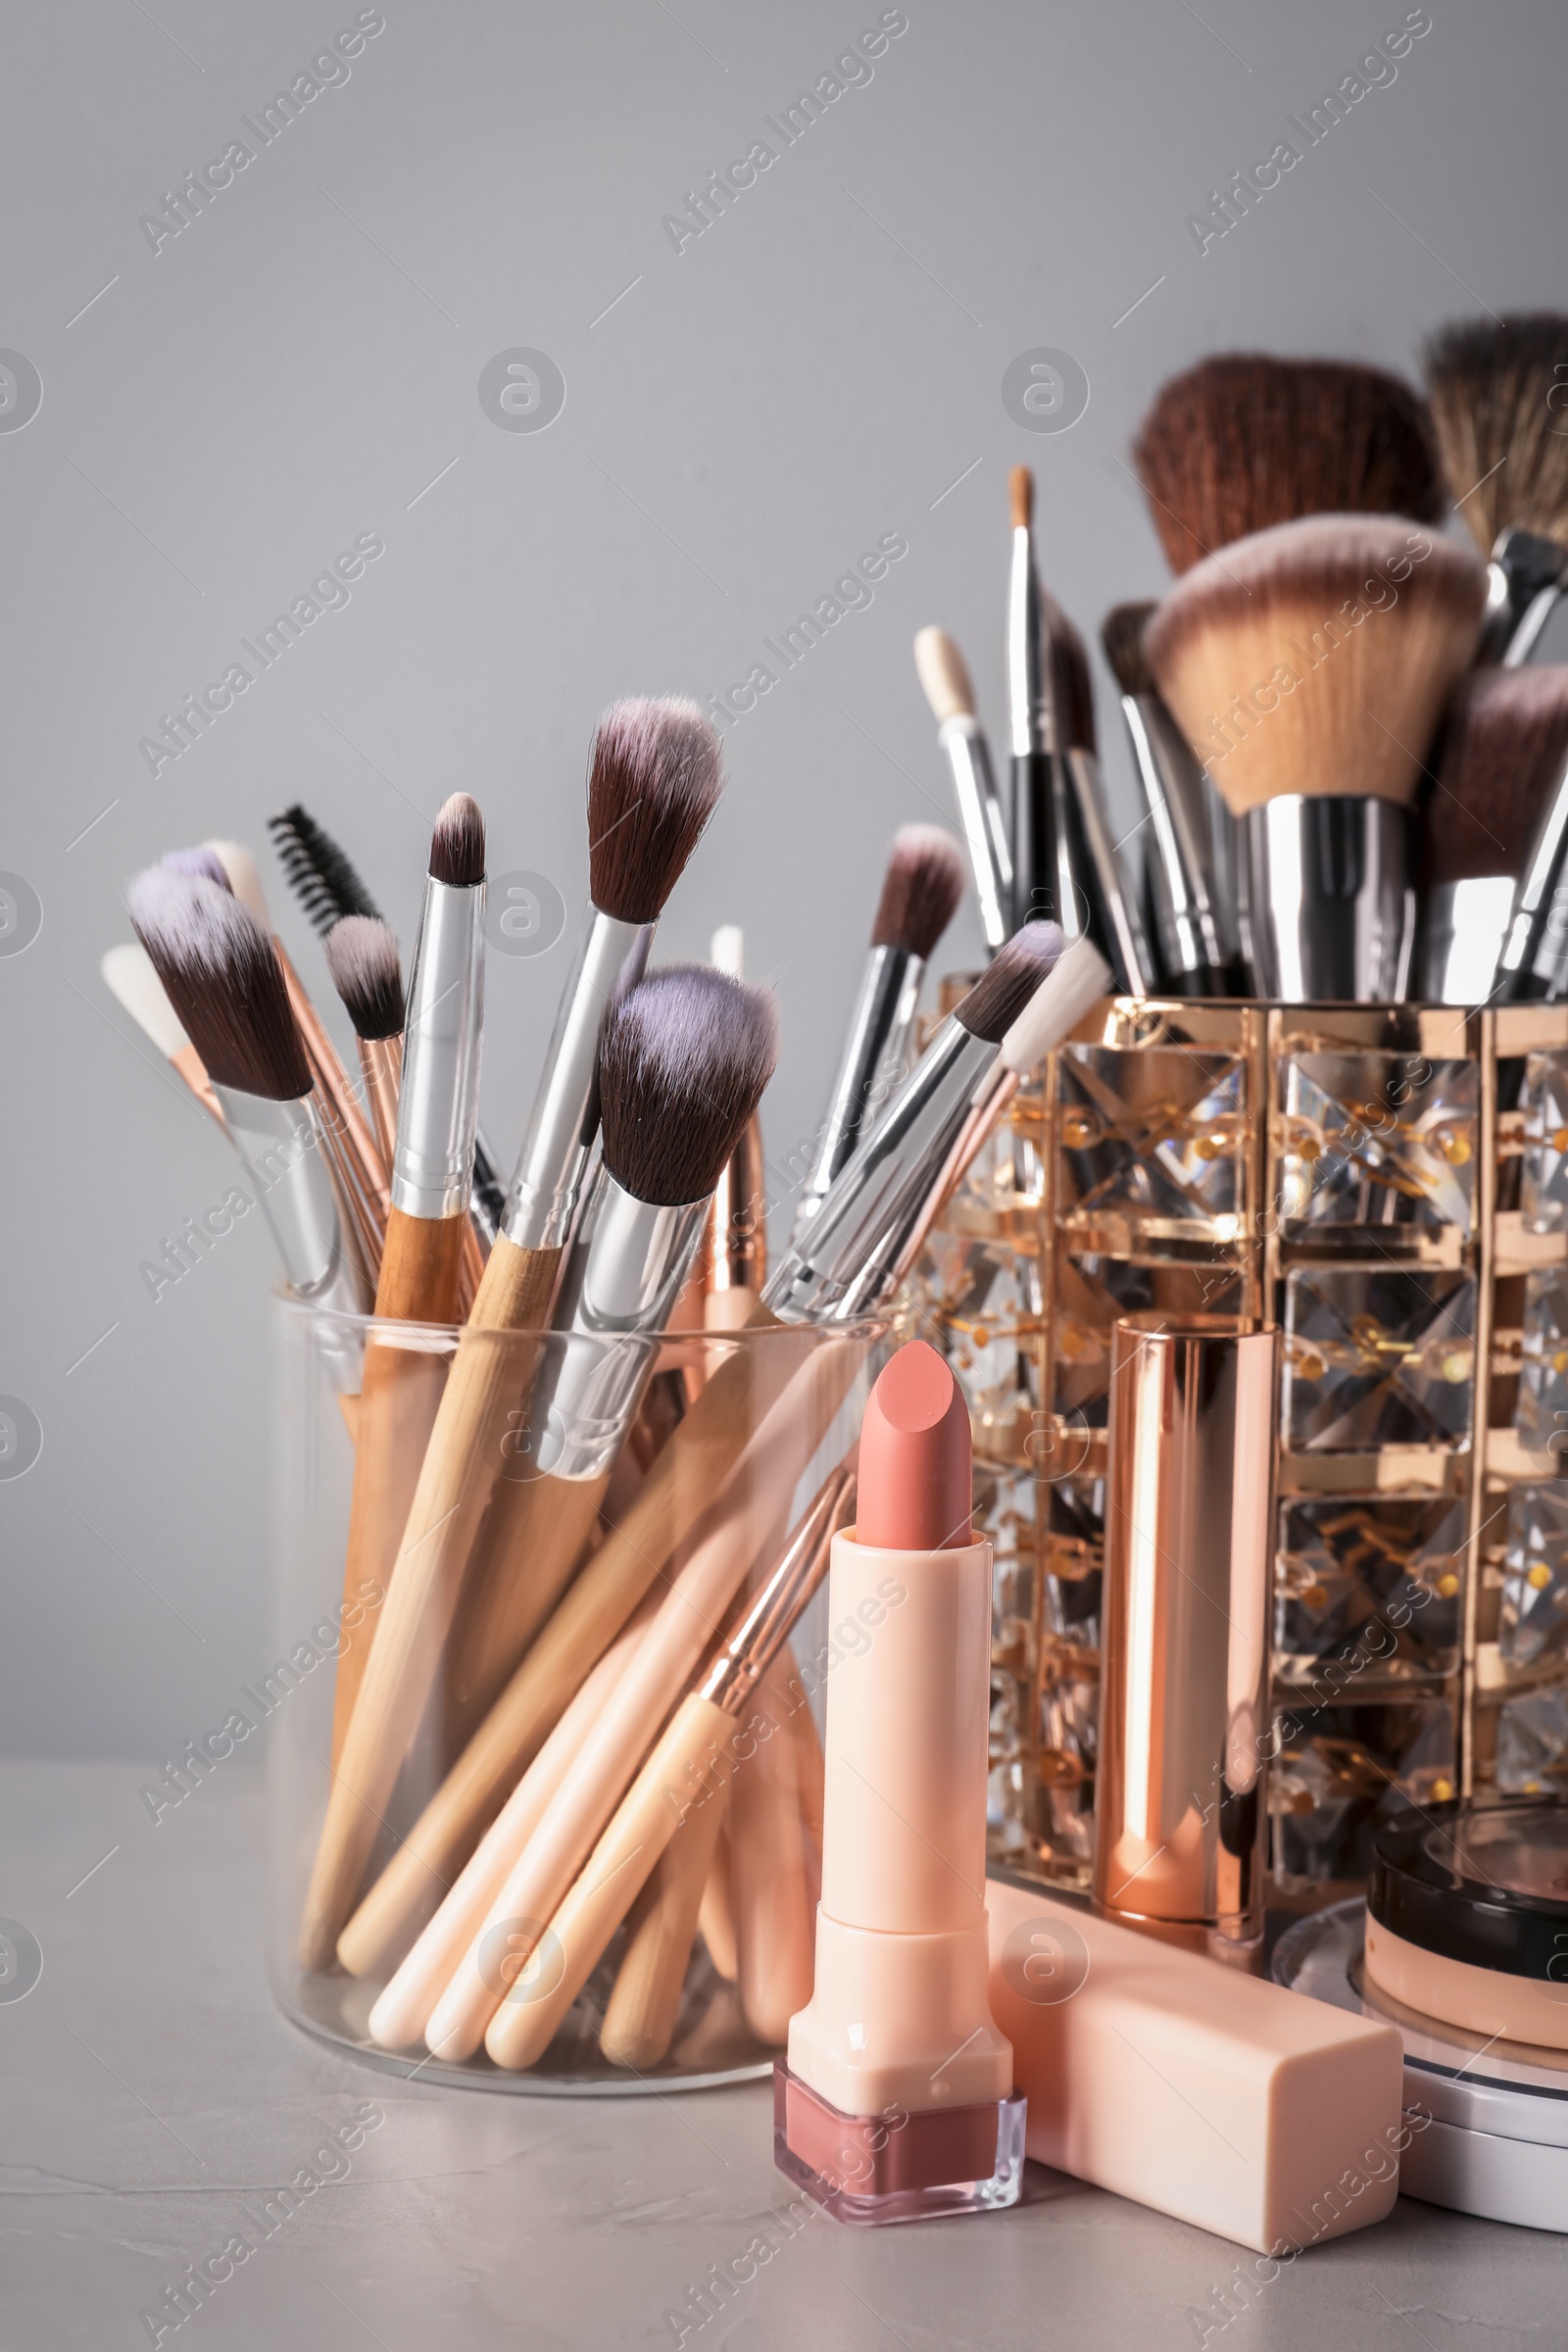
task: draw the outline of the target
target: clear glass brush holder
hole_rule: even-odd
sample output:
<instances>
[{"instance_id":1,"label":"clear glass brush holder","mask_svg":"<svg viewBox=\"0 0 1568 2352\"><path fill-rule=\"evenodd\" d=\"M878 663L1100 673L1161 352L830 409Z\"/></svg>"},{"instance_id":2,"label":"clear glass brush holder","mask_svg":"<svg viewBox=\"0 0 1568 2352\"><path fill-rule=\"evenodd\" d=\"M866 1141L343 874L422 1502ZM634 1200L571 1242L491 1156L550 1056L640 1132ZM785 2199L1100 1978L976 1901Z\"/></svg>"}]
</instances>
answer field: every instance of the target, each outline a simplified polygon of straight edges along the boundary
<instances>
[{"instance_id":1,"label":"clear glass brush holder","mask_svg":"<svg viewBox=\"0 0 1568 2352\"><path fill-rule=\"evenodd\" d=\"M766 2074L793 2013L809 1998L821 1838L821 1721L833 1647L825 1628L825 1581L743 1703L710 1735L701 1768L671 1745L685 1702L777 1564L822 1544L827 1505L850 1515L833 1474L853 1453L869 1386L885 1354L883 1325L678 1331L639 1338L467 1331L331 1314L280 1296L273 1308L270 1658L253 1696L269 1733L270 1970L278 2004L302 2028L402 2074L504 2090L583 2095L726 2082ZM595 1872L657 1792L659 1799L608 1912ZM544 2033L548 2043L524 2059L490 2055L496 2014Z\"/></svg>"}]
</instances>

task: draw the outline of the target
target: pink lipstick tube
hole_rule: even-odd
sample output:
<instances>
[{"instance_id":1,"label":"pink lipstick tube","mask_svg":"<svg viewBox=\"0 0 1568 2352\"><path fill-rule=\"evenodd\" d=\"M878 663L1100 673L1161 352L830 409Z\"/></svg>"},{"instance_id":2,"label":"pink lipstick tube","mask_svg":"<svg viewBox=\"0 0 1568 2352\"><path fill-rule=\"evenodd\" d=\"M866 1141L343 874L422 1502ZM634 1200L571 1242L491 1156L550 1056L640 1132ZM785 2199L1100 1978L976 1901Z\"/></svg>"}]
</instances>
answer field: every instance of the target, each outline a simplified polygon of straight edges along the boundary
<instances>
[{"instance_id":1,"label":"pink lipstick tube","mask_svg":"<svg viewBox=\"0 0 1568 2352\"><path fill-rule=\"evenodd\" d=\"M1013 2051L990 2013L985 1861L992 1572L991 1544L971 1540L971 1442L965 1404L944 1360L920 1342L893 1356L868 1400L859 1450L859 1525L834 1538L828 1593L833 1662L828 1679L822 1888L817 1917L813 1998L790 2023L787 2063L775 2065L775 2158L781 2170L840 2220L872 2226L1014 2203L1021 2184L1025 2101L1013 2095Z\"/></svg>"}]
</instances>

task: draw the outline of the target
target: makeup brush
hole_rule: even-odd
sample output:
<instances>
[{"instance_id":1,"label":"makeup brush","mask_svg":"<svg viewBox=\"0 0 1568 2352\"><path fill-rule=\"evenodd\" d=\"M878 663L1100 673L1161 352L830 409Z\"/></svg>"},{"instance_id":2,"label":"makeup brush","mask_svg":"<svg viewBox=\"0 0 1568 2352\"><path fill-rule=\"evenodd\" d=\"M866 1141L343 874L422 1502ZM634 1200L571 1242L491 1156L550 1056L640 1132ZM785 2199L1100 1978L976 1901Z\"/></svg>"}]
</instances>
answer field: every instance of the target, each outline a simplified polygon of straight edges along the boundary
<instances>
[{"instance_id":1,"label":"makeup brush","mask_svg":"<svg viewBox=\"0 0 1568 2352\"><path fill-rule=\"evenodd\" d=\"M792 1347L788 1330L720 1363L652 1464L634 1502L586 1562L366 1902L417 1917L431 1872L451 1879L564 1711L582 1680L678 1550L683 1556L704 1512L716 1511L714 1552L719 1573L747 1567L746 1531L780 1489L786 1501L846 1396L867 1350L857 1321L886 1309L931 1223L1019 1083L1105 991L1108 969L1088 941L1063 951L1056 926L1035 923L1015 936L941 1029L769 1285L752 1327L847 1325L845 1348Z\"/></svg>"},{"instance_id":2,"label":"makeup brush","mask_svg":"<svg viewBox=\"0 0 1568 2352\"><path fill-rule=\"evenodd\" d=\"M1532 869L1532 850L1568 758L1568 667L1479 670L1460 682L1446 713L1433 790L1425 813L1425 853L1419 957L1419 996L1427 1002L1479 1006L1491 1000L1497 978L1497 964L1519 888Z\"/></svg>"},{"instance_id":3,"label":"makeup brush","mask_svg":"<svg viewBox=\"0 0 1568 2352\"><path fill-rule=\"evenodd\" d=\"M379 1149L389 1170L393 1161L402 1068L405 1002L398 946L395 936L379 917L353 915L337 923L322 944L330 976L355 1031L367 1102Z\"/></svg>"},{"instance_id":4,"label":"makeup brush","mask_svg":"<svg viewBox=\"0 0 1568 2352\"><path fill-rule=\"evenodd\" d=\"M1071 876L1081 916L1076 924L1063 924L1071 937L1085 932L1110 964L1124 993L1146 998L1152 989L1154 966L1135 894L1128 889L1116 842L1110 826L1099 765L1091 669L1083 638L1054 599L1048 594L1044 601L1049 651L1048 672L1052 679L1053 750L1065 761L1068 784L1063 839L1065 865Z\"/></svg>"},{"instance_id":5,"label":"makeup brush","mask_svg":"<svg viewBox=\"0 0 1568 2352\"><path fill-rule=\"evenodd\" d=\"M338 924L358 918L384 919L346 852L297 802L267 821L275 852L294 895L324 946ZM505 1190L482 1136L476 1132L470 1211L486 1251L494 1239L505 1202Z\"/></svg>"},{"instance_id":6,"label":"makeup brush","mask_svg":"<svg viewBox=\"0 0 1568 2352\"><path fill-rule=\"evenodd\" d=\"M465 1242L472 1239L467 1213L479 1083L482 1008L485 837L481 812L468 795L459 793L446 801L435 821L407 1009L406 1057L392 1161L391 1200L375 1299L377 1320L441 1325L456 1317ZM367 1348L345 1572L346 1594L389 1584L445 1385L446 1361L421 1349L389 1346L383 1338ZM363 981L367 945L371 970L379 976L379 1004L360 1004L373 1026L384 1026L392 992L401 1000L392 936L371 917L349 917L329 934L327 949L334 975L342 963ZM368 1633L339 1658L334 1706L333 1756L340 1756L375 1638Z\"/></svg>"},{"instance_id":7,"label":"makeup brush","mask_svg":"<svg viewBox=\"0 0 1568 2352\"><path fill-rule=\"evenodd\" d=\"M229 889L271 937L311 1068L317 1095L319 1131L332 1173L346 1229L363 1260L372 1291L379 1266L389 1200L386 1170L373 1135L334 1047L271 923L267 900L254 859L242 844L210 839L200 849L217 857Z\"/></svg>"},{"instance_id":8,"label":"makeup brush","mask_svg":"<svg viewBox=\"0 0 1568 2352\"><path fill-rule=\"evenodd\" d=\"M1284 523L1242 540L1184 574L1147 628L1144 648L1160 692L1241 826L1246 946L1259 994L1292 1002L1384 1002L1403 997L1413 942L1414 865L1410 808L1441 712L1473 652L1487 588L1484 567L1457 544L1392 516L1327 515Z\"/></svg>"},{"instance_id":9,"label":"makeup brush","mask_svg":"<svg viewBox=\"0 0 1568 2352\"><path fill-rule=\"evenodd\" d=\"M204 1064L180 1023L145 949L139 943L127 942L109 949L101 959L100 970L106 986L162 1055L169 1061L195 1100L226 1133L226 1125Z\"/></svg>"},{"instance_id":10,"label":"makeup brush","mask_svg":"<svg viewBox=\"0 0 1568 2352\"><path fill-rule=\"evenodd\" d=\"M212 882L153 867L135 877L126 894L132 924L177 1017L202 1060L231 1140L248 1171L294 1294L319 1308L358 1313L368 1303L359 1293L343 1250L334 1201L318 1144L320 1116L310 1070L273 943L236 898ZM357 1347L347 1338L327 1351L344 1389L357 1388Z\"/></svg>"},{"instance_id":11,"label":"makeup brush","mask_svg":"<svg viewBox=\"0 0 1568 2352\"><path fill-rule=\"evenodd\" d=\"M586 1838L580 1823L564 1867L548 1855L552 1818L548 1816L492 1909L492 1916L549 1919L552 1984L542 1998L474 1998L472 1959L466 1959L426 2031L432 2047L446 2048L466 2036L467 2020L481 2008L489 2019L484 2044L495 2063L516 2070L539 2059L673 1833L719 1797L736 1767L737 1729L747 1719L767 1667L823 1576L833 1536L853 1518L855 1475L843 1466L829 1475L770 1567L755 1598L738 1602L694 1689L686 1679L675 1716L639 1774L637 1766L649 1740L626 1763L608 1801L598 1807ZM512 1903L525 1884L560 1890L534 1914ZM614 1696L623 1702L647 1643ZM566 1812L570 1784L557 1799L553 1813ZM698 1642L691 1666L696 1669L706 1643ZM645 1725L649 1736L658 1731L657 1718Z\"/></svg>"},{"instance_id":12,"label":"makeup brush","mask_svg":"<svg viewBox=\"0 0 1568 2352\"><path fill-rule=\"evenodd\" d=\"M703 1319L706 1329L727 1330L741 1327L756 1308L767 1273L766 1184L760 1116L754 1112L720 1174L704 1237L699 1267L703 1280ZM725 925L713 934L710 951L711 964L737 981L744 979L744 938L739 926Z\"/></svg>"},{"instance_id":13,"label":"makeup brush","mask_svg":"<svg viewBox=\"0 0 1568 2352\"><path fill-rule=\"evenodd\" d=\"M1568 665L1543 665L1508 674L1506 696L1499 676L1490 706L1494 726L1511 737L1506 753L1510 772L1504 792L1533 801L1536 809L1518 870L1518 877L1495 973L1494 1002L1559 1002L1568 997Z\"/></svg>"},{"instance_id":14,"label":"makeup brush","mask_svg":"<svg viewBox=\"0 0 1568 2352\"><path fill-rule=\"evenodd\" d=\"M1443 511L1429 417L1418 394L1398 377L1360 365L1252 354L1213 355L1163 384L1139 428L1131 455L1171 570L1179 575L1206 555L1276 524L1317 514L1402 514L1423 522L1437 521Z\"/></svg>"},{"instance_id":15,"label":"makeup brush","mask_svg":"<svg viewBox=\"0 0 1568 2352\"><path fill-rule=\"evenodd\" d=\"M994 778L987 740L976 715L975 696L967 667L956 640L940 627L926 626L914 638L914 658L919 680L938 724L938 738L951 767L988 951L996 953L1011 929L1013 879L1006 824Z\"/></svg>"},{"instance_id":16,"label":"makeup brush","mask_svg":"<svg viewBox=\"0 0 1568 2352\"><path fill-rule=\"evenodd\" d=\"M527 1525L527 1582L495 1579L496 1642L524 1641L516 1627L547 1612L590 1527L615 1451L658 1350L651 1339L686 1276L715 1179L771 1071L777 1037L768 1001L703 967L677 967L614 998L606 1016L593 1094L603 1109L602 1155L561 1296L560 1324L575 1344L545 1349L527 1414L532 1479L507 1487L509 1508ZM491 1267L450 1375L332 1789L302 1931L302 1949L328 1953L351 1909L378 1824L431 1690L459 1599L462 1569L502 1456L485 1439L508 1383L504 1350L477 1338ZM503 1234L493 1251L520 1254Z\"/></svg>"},{"instance_id":17,"label":"makeup brush","mask_svg":"<svg viewBox=\"0 0 1568 2352\"><path fill-rule=\"evenodd\" d=\"M1568 542L1568 317L1543 312L1453 323L1437 332L1426 347L1426 374L1441 457L1450 495L1483 556L1491 559L1489 605L1479 659L1511 667L1527 662L1562 588Z\"/></svg>"},{"instance_id":18,"label":"makeup brush","mask_svg":"<svg viewBox=\"0 0 1568 2352\"><path fill-rule=\"evenodd\" d=\"M816 1214L832 1184L904 1071L926 963L955 913L962 891L962 864L956 846L946 832L928 825L907 825L894 837L871 933L870 946L828 1104L818 1128L814 1155L801 1194L794 1226L797 1236Z\"/></svg>"},{"instance_id":19,"label":"makeup brush","mask_svg":"<svg viewBox=\"0 0 1568 2352\"><path fill-rule=\"evenodd\" d=\"M1145 874L1161 987L1182 997L1214 998L1231 994L1231 954L1224 937L1202 775L1186 740L1159 696L1144 651L1144 631L1156 607L1145 602L1114 607L1102 624L1102 645L1121 691L1123 712L1147 812Z\"/></svg>"},{"instance_id":20,"label":"makeup brush","mask_svg":"<svg viewBox=\"0 0 1568 2352\"><path fill-rule=\"evenodd\" d=\"M1043 604L1035 557L1033 529L1034 480L1029 467L1015 466L1008 472L1011 531L1005 649L1010 757L1010 860L1013 883L1009 932L1030 919L1056 919L1067 933L1082 927L1072 884L1062 867L1066 779L1059 763L1053 767L1054 703L1046 669Z\"/></svg>"}]
</instances>

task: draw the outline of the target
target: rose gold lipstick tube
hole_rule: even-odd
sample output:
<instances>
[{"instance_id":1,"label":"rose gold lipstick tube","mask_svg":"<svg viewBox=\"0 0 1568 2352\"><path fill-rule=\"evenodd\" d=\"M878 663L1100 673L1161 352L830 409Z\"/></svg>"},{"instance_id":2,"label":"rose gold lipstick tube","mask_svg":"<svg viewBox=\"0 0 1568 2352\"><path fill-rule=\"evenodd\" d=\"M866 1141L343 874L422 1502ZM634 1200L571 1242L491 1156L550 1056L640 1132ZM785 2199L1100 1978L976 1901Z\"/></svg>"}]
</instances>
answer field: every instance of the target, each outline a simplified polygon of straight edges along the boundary
<instances>
[{"instance_id":1,"label":"rose gold lipstick tube","mask_svg":"<svg viewBox=\"0 0 1568 2352\"><path fill-rule=\"evenodd\" d=\"M1259 1953L1263 1920L1269 1707L1270 1591L1277 1333L1251 1333L1231 1318L1198 1315L1178 1323L1153 1313L1118 1321L1112 1342L1102 1616L1102 1659L1094 1897L1101 1915L1246 1968Z\"/></svg>"}]
</instances>

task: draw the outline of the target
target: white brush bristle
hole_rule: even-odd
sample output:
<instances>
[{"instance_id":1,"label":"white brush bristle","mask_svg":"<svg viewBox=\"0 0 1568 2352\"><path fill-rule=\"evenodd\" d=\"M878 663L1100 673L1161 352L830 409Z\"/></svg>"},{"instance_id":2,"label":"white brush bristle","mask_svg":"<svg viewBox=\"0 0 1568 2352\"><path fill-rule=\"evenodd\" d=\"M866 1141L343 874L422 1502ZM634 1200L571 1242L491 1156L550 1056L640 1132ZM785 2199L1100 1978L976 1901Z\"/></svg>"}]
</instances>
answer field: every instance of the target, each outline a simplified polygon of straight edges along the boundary
<instances>
[{"instance_id":1,"label":"white brush bristle","mask_svg":"<svg viewBox=\"0 0 1568 2352\"><path fill-rule=\"evenodd\" d=\"M744 933L739 925L721 925L711 936L710 960L716 969L737 980L744 980Z\"/></svg>"},{"instance_id":2,"label":"white brush bristle","mask_svg":"<svg viewBox=\"0 0 1568 2352\"><path fill-rule=\"evenodd\" d=\"M273 928L264 888L253 856L242 844L224 840L210 840L202 845L217 856L223 867L232 895L243 904L265 930L271 934Z\"/></svg>"},{"instance_id":3,"label":"white brush bristle","mask_svg":"<svg viewBox=\"0 0 1568 2352\"><path fill-rule=\"evenodd\" d=\"M172 1060L191 1043L178 1019L147 953L138 942L117 945L104 954L100 966L102 978L112 994L165 1058Z\"/></svg>"}]
</instances>

